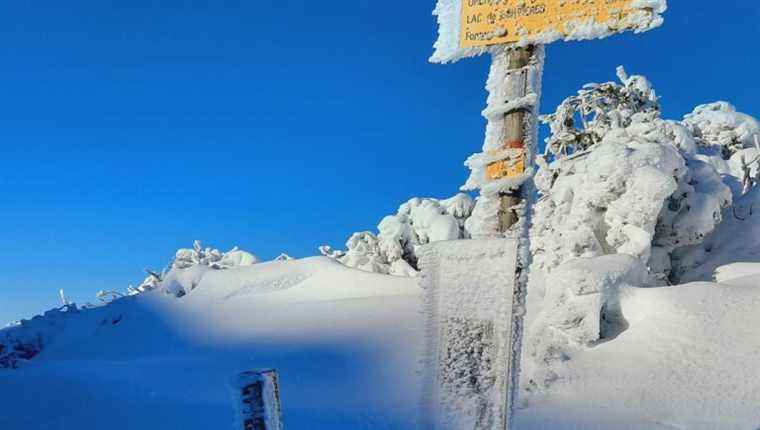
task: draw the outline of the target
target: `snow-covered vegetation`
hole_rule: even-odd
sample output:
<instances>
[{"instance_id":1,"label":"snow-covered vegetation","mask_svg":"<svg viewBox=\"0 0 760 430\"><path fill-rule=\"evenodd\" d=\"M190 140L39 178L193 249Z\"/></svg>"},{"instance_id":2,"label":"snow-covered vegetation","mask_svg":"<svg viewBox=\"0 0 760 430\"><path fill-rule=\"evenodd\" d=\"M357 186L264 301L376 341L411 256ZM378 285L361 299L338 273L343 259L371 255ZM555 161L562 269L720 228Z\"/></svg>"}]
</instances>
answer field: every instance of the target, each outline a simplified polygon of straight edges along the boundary
<instances>
[{"instance_id":1,"label":"snow-covered vegetation","mask_svg":"<svg viewBox=\"0 0 760 430\"><path fill-rule=\"evenodd\" d=\"M221 252L217 249L208 247L203 248L201 242L196 240L193 245L193 249L181 249L177 251L174 259L171 265L171 269L186 269L197 265L204 266L214 269L225 269L244 266L250 266L259 263L260 260L254 255L245 251L240 250L236 247L227 252Z\"/></svg>"},{"instance_id":2,"label":"snow-covered vegetation","mask_svg":"<svg viewBox=\"0 0 760 430\"><path fill-rule=\"evenodd\" d=\"M619 69L620 83L592 84L564 101L554 114L544 117L553 132L547 140L547 160L543 161L536 180L540 195L535 211L532 241L536 268L548 272L570 260L618 253L635 256L663 281L673 278L674 254L681 248L701 243L723 219L723 210L733 202L732 193L713 166L698 157L701 147L685 123L663 120L660 115L659 101L649 81L642 76L629 76Z\"/></svg>"},{"instance_id":3,"label":"snow-covered vegetation","mask_svg":"<svg viewBox=\"0 0 760 430\"><path fill-rule=\"evenodd\" d=\"M677 282L694 264L681 261L685 252L702 243L722 223L731 221L732 203L760 181L760 126L756 120L724 102L699 106L680 122L661 118L660 102L652 85L644 76L629 76L621 67L618 71L619 81L588 85L561 103L554 113L543 117L551 132L535 180L539 194L531 236L535 270L548 273L571 260L623 253L636 257L660 283ZM384 218L378 226L379 233L359 232L349 238L344 252L321 246L321 252L349 266L372 272L399 275L415 275L417 267L416 247L435 241L467 238L490 231L484 224L496 218L501 208L497 195L483 194L475 202L464 193L447 200L414 198L400 207L398 213ZM473 189L472 178L464 188Z\"/></svg>"},{"instance_id":4,"label":"snow-covered vegetation","mask_svg":"<svg viewBox=\"0 0 760 430\"><path fill-rule=\"evenodd\" d=\"M697 270L715 246L712 237L725 229L738 231L728 226L735 224L733 203L754 186L740 169L730 169L731 160L756 150L753 146L758 134L757 121L723 102L698 107L681 122L661 118L660 102L652 85L644 76L628 76L622 68L618 70L619 82L586 85L577 95L565 100L554 113L543 118L552 130L535 180L539 193L531 236L534 259L532 281L534 306L541 310L533 324L528 352L533 360L532 387L539 389L556 380L558 368L578 351L614 337L625 329L627 323L620 310L620 291L626 288L673 284ZM704 272L700 279L710 278L713 272ZM749 246L757 249L757 238Z\"/></svg>"},{"instance_id":5,"label":"snow-covered vegetation","mask_svg":"<svg viewBox=\"0 0 760 430\"><path fill-rule=\"evenodd\" d=\"M474 203L468 195L461 193L449 199L441 200L430 198L414 198L401 205L396 214L384 217L378 226L379 233L365 232L354 233L347 242L345 251L336 251L328 246L319 247L322 254L334 258L348 266L371 272L403 276L415 276L418 269L417 262L418 258L416 248L431 242L470 238L465 226L465 220L471 215Z\"/></svg>"}]
</instances>

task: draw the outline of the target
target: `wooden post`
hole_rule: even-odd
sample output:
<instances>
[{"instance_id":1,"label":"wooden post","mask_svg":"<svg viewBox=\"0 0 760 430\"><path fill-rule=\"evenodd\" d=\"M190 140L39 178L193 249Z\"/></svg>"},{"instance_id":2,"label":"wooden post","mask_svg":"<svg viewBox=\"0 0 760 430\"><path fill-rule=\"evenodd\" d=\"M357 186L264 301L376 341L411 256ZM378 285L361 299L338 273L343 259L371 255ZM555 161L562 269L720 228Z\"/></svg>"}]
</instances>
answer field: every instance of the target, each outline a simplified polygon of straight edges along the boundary
<instances>
[{"instance_id":1,"label":"wooden post","mask_svg":"<svg viewBox=\"0 0 760 430\"><path fill-rule=\"evenodd\" d=\"M503 78L498 76L492 76L488 79L504 79L500 82L489 83L492 91L497 91L497 99L489 98L489 105L503 103L513 107L504 113L500 132L495 129L499 136L497 153L509 156L488 166L487 175L493 180L524 175L533 166L536 149L536 117L541 87L541 77L543 62L543 49L539 45L500 50L495 54L493 71L504 74ZM528 179L517 189L505 191L499 194L498 232L502 234L512 231L509 235L518 240L517 264L514 276L514 293L510 299L512 303L512 317L506 341L510 357L506 364L508 387L503 399L499 430L511 430L515 404L519 388L521 351L524 325L522 310L525 306L528 279L527 275L530 264L530 228L532 180ZM536 95L535 99L528 98L532 94Z\"/></svg>"},{"instance_id":2,"label":"wooden post","mask_svg":"<svg viewBox=\"0 0 760 430\"><path fill-rule=\"evenodd\" d=\"M530 63L535 51L534 46L515 48L497 55L508 55L508 71L505 79L518 80L507 86L517 90L517 94L511 96L523 97L528 94L529 85L526 68ZM510 111L504 114L504 125L502 139L503 149L520 149L525 151L525 145L526 135L530 134L533 130L526 130L526 124L534 124L530 116L534 113L523 108ZM518 216L514 208L522 201L522 186L519 190L500 194L499 233L506 233L518 220Z\"/></svg>"}]
</instances>

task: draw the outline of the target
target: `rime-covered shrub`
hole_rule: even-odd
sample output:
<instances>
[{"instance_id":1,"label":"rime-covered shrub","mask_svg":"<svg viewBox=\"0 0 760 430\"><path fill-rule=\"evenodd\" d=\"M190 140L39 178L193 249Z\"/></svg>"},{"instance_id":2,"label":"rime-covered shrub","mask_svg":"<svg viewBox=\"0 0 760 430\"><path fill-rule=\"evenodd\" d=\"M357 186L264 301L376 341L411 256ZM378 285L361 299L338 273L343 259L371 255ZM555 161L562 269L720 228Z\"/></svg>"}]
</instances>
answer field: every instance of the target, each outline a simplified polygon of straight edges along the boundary
<instances>
[{"instance_id":1,"label":"rime-covered shrub","mask_svg":"<svg viewBox=\"0 0 760 430\"><path fill-rule=\"evenodd\" d=\"M346 251L336 251L327 246L320 247L321 253L337 260L350 267L372 272L402 276L414 276L417 271L416 247L430 242L469 238L469 234L465 227L465 221L471 214L475 202L467 195L461 193L449 199L441 200L429 198L414 198L401 205L397 213L383 218L378 227L378 235L368 232L354 233L346 244Z\"/></svg>"},{"instance_id":2,"label":"rime-covered shrub","mask_svg":"<svg viewBox=\"0 0 760 430\"><path fill-rule=\"evenodd\" d=\"M541 196L536 204L532 240L535 267L547 272L575 258L588 258L611 254L626 254L636 257L663 280L671 275L672 254L676 249L698 243L722 221L722 209L732 202L732 194L713 166L698 158L698 145L689 128L682 124L661 119L658 100L650 83L642 76L629 76L619 68L620 83L594 84L562 103L557 113L544 117L554 133L547 141L550 161L542 161L535 180Z\"/></svg>"},{"instance_id":3,"label":"rime-covered shrub","mask_svg":"<svg viewBox=\"0 0 760 430\"><path fill-rule=\"evenodd\" d=\"M352 235L346 243L347 250L338 260L347 266L370 272L381 273L389 273L390 267L387 258L381 252L378 238L370 232L359 232Z\"/></svg>"},{"instance_id":4,"label":"rime-covered shrub","mask_svg":"<svg viewBox=\"0 0 760 430\"><path fill-rule=\"evenodd\" d=\"M558 161L551 166L552 175L542 175L537 183L543 198L536 204L532 240L535 264L540 268L549 271L570 260L578 258L589 258L608 254L621 253L633 255L647 263L651 254L651 247L659 214L667 198L678 188L674 177L683 176L686 170L685 163L675 147L664 142L644 140L622 128L608 134L595 149L582 158Z\"/></svg>"},{"instance_id":5,"label":"rime-covered shrub","mask_svg":"<svg viewBox=\"0 0 760 430\"><path fill-rule=\"evenodd\" d=\"M241 250L237 246L226 252L222 252L217 249L202 246L201 242L196 240L192 249L179 249L169 267L160 275L149 271L149 275L140 287L128 290L130 294L139 293L145 291L159 289L167 293L181 297L194 288L195 284L194 280L204 272L210 270L221 270L251 266L261 262L254 254ZM113 292L105 292L110 296Z\"/></svg>"},{"instance_id":6,"label":"rime-covered shrub","mask_svg":"<svg viewBox=\"0 0 760 430\"><path fill-rule=\"evenodd\" d=\"M186 269L196 265L207 266L214 269L224 269L243 266L250 266L256 264L260 261L256 256L250 253L240 250L236 247L227 252L222 252L217 249L207 247L203 248L201 242L196 240L193 245L193 249L181 249L177 251L171 266L172 269Z\"/></svg>"},{"instance_id":7,"label":"rime-covered shrub","mask_svg":"<svg viewBox=\"0 0 760 430\"><path fill-rule=\"evenodd\" d=\"M596 144L600 143L611 130L625 128L631 124L635 115L653 117L657 116L660 110L658 98L650 82L643 76L628 76L623 68L619 66L617 73L620 83L612 82L600 84L587 84L574 96L569 97L562 102L553 114L542 116L542 121L550 126L551 134L546 141L547 149L557 156L565 156L585 150Z\"/></svg>"},{"instance_id":8,"label":"rime-covered shrub","mask_svg":"<svg viewBox=\"0 0 760 430\"><path fill-rule=\"evenodd\" d=\"M697 117L708 117L713 110L698 109L692 124L661 120L659 103L651 84L642 76L629 76L619 68L620 82L586 86L578 95L565 100L554 114L543 117L551 126L552 135L547 139L547 154L540 160L535 182L540 194L534 212L531 242L534 259L533 269L544 281L544 296L539 315L531 328L530 354L534 368L528 371L537 387L548 384L556 377L555 370L578 349L587 347L625 327L615 321L620 318L616 291L625 286L642 287L653 281L664 284L679 277L687 260L695 254L686 252L702 245L724 220L724 210L733 202L731 167L721 156L716 156L716 147L739 154L750 149L738 149L732 145L744 132L727 133L727 128ZM716 129L723 130L722 143L709 144L705 137L722 135Z\"/></svg>"},{"instance_id":9,"label":"rime-covered shrub","mask_svg":"<svg viewBox=\"0 0 760 430\"><path fill-rule=\"evenodd\" d=\"M735 107L729 103L722 101L698 106L692 113L686 115L683 122L696 139L697 143L704 148L716 150L725 160L730 159L733 155L742 150L760 145L760 124L755 118L737 111Z\"/></svg>"}]
</instances>

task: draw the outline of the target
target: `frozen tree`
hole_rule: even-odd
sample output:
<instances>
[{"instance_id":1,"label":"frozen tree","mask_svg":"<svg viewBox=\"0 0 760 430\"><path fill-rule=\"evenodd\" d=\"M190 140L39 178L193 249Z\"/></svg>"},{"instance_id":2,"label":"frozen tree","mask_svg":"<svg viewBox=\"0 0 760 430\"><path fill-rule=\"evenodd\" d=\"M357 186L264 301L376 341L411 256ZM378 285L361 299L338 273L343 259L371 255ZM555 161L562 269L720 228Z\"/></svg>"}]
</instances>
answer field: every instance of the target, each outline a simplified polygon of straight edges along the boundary
<instances>
[{"instance_id":1,"label":"frozen tree","mask_svg":"<svg viewBox=\"0 0 760 430\"><path fill-rule=\"evenodd\" d=\"M260 261L255 255L235 247L226 252L222 252L215 248L203 247L201 241L195 240L192 249L179 249L176 253L168 268L159 273L146 269L147 277L136 287L128 286L126 294L115 291L103 291L97 294L101 302L107 303L124 296L131 296L154 290L160 290L180 297L186 293L182 282L176 282L179 277L191 277L198 269L207 270L222 270L255 265Z\"/></svg>"},{"instance_id":2,"label":"frozen tree","mask_svg":"<svg viewBox=\"0 0 760 430\"><path fill-rule=\"evenodd\" d=\"M217 264L211 265L212 268L223 269L228 269L238 267L242 267L251 266L259 263L260 261L257 256L245 251L240 250L237 246L232 249L222 254L222 258Z\"/></svg>"},{"instance_id":3,"label":"frozen tree","mask_svg":"<svg viewBox=\"0 0 760 430\"><path fill-rule=\"evenodd\" d=\"M760 124L755 118L737 111L735 107L729 103L722 101L698 106L693 112L685 116L684 123L692 133L700 146L707 150L714 150L726 160L745 149L754 148L760 138Z\"/></svg>"},{"instance_id":4,"label":"frozen tree","mask_svg":"<svg viewBox=\"0 0 760 430\"><path fill-rule=\"evenodd\" d=\"M255 255L241 250L236 247L225 253L213 248L208 247L204 248L199 240L195 240L192 249L181 249L177 251L171 266L172 269L187 269L197 265L203 266L207 266L214 269L225 269L243 266L248 266L256 264L260 261Z\"/></svg>"},{"instance_id":5,"label":"frozen tree","mask_svg":"<svg viewBox=\"0 0 760 430\"><path fill-rule=\"evenodd\" d=\"M618 69L619 82L587 85L578 94L563 101L555 113L542 118L551 128L545 156L538 160L539 167L535 180L539 193L531 236L534 256L533 279L544 295L541 310L531 329L532 381L537 388L550 383L556 375L554 370L577 349L587 347L626 328L620 316L617 292L621 287L673 282L698 263L715 245L707 238L719 233L726 237L724 212L741 193L752 187L760 169L756 164L760 149L754 146L756 121L724 103L700 106L682 122L662 120L656 92L644 76L628 76L623 69Z\"/></svg>"},{"instance_id":6,"label":"frozen tree","mask_svg":"<svg viewBox=\"0 0 760 430\"><path fill-rule=\"evenodd\" d=\"M605 135L613 129L625 128L632 123L634 115L658 116L660 109L659 101L654 90L648 80L642 76L629 77L623 68L619 67L616 72L621 83L611 82L600 84L587 84L574 96L568 97L558 107L555 113L541 117L542 121L550 125L551 135L546 142L548 151L559 157L572 155L586 150L592 146L601 142Z\"/></svg>"},{"instance_id":7,"label":"frozen tree","mask_svg":"<svg viewBox=\"0 0 760 430\"><path fill-rule=\"evenodd\" d=\"M222 255L219 250L211 248L203 248L201 242L197 240L193 242L193 249L179 249L176 253L175 258L172 264L172 269L186 269L196 265L211 266L221 261Z\"/></svg>"},{"instance_id":8,"label":"frozen tree","mask_svg":"<svg viewBox=\"0 0 760 430\"><path fill-rule=\"evenodd\" d=\"M338 260L347 266L366 271L386 274L390 272L390 267L385 256L381 253L378 238L370 232L359 232L352 235L346 243L347 252Z\"/></svg>"},{"instance_id":9,"label":"frozen tree","mask_svg":"<svg viewBox=\"0 0 760 430\"><path fill-rule=\"evenodd\" d=\"M327 246L320 247L320 252L349 266L372 272L402 276L415 276L417 271L417 261L416 248L429 242L469 238L465 225L466 220L472 213L474 202L468 195L461 193L449 199L441 200L429 198L414 198L401 205L396 214L384 217L378 227L378 235L368 232L354 233L346 244L347 251L336 251Z\"/></svg>"},{"instance_id":10,"label":"frozen tree","mask_svg":"<svg viewBox=\"0 0 760 430\"><path fill-rule=\"evenodd\" d=\"M540 161L536 181L541 196L535 210L532 244L536 268L549 271L570 260L618 253L635 256L664 281L671 273L671 258L674 250L700 242L722 220L722 209L731 203L732 195L714 168L697 157L698 146L688 127L679 123L661 119L659 103L652 85L644 76L628 76L621 67L617 72L621 83L589 84L577 95L562 102L556 112L543 118L551 126L552 134L547 140L548 156Z\"/></svg>"}]
</instances>

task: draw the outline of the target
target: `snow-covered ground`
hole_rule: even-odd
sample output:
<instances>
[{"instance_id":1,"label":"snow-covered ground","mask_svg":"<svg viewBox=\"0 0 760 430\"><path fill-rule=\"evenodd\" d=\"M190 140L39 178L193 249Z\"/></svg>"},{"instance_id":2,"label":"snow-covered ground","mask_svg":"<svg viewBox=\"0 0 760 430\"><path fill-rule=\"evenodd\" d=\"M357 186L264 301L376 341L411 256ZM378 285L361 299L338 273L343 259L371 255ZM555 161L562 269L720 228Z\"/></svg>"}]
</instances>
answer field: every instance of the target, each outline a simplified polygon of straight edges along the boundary
<instances>
[{"instance_id":1,"label":"snow-covered ground","mask_svg":"<svg viewBox=\"0 0 760 430\"><path fill-rule=\"evenodd\" d=\"M198 286L181 299L156 291L115 301L109 306L73 313L57 321L58 333L41 354L16 370L0 370L0 427L4 429L209 429L232 428L234 412L228 381L240 371L271 366L280 372L285 428L298 429L414 429L420 397L419 361L423 343L421 296L416 279L374 274L345 267L326 257L301 260L274 262L218 271L197 267L185 270L177 281ZM726 284L699 283L660 288L624 288L620 305L628 327L614 338L574 354L555 369L559 379L547 389L526 395L517 416L517 429L760 429L760 377L756 367L760 351L760 264L725 267L719 271ZM529 318L535 317L538 293L530 301Z\"/></svg>"},{"instance_id":2,"label":"snow-covered ground","mask_svg":"<svg viewBox=\"0 0 760 430\"><path fill-rule=\"evenodd\" d=\"M197 288L181 299L157 291L123 299L103 308L82 312L67 319L64 331L38 356L18 370L0 370L0 429L204 429L232 428L234 414L228 380L240 372L267 366L279 371L286 426L295 429L321 429L410 428L414 413L417 361L420 339L417 289L413 279L384 276L346 268L324 257L297 261L266 263L250 267L193 274L199 282Z\"/></svg>"}]
</instances>

